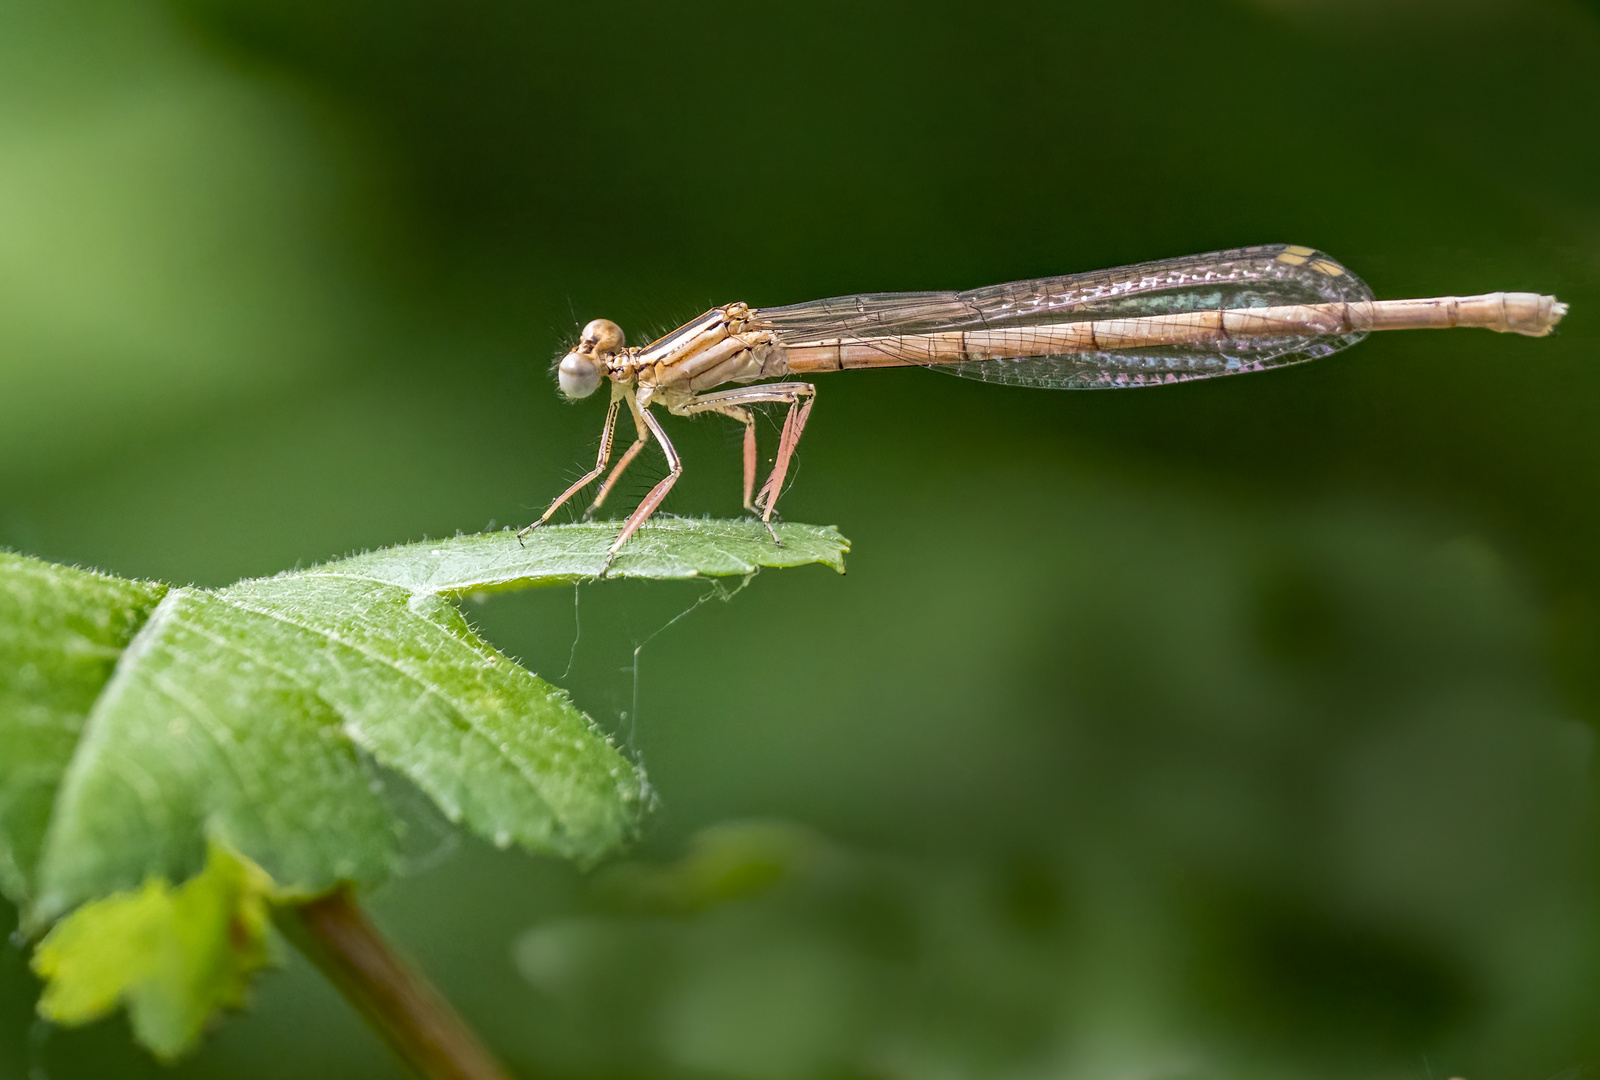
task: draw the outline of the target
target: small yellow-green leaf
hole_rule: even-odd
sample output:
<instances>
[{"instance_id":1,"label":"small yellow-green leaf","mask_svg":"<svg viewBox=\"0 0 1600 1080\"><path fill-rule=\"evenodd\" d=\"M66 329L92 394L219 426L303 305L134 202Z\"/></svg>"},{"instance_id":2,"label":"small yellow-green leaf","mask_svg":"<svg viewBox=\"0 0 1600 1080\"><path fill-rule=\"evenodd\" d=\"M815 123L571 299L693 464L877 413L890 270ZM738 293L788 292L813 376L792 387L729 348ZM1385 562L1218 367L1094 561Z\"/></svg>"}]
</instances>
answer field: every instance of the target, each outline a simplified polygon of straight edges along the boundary
<instances>
[{"instance_id":1,"label":"small yellow-green leaf","mask_svg":"<svg viewBox=\"0 0 1600 1080\"><path fill-rule=\"evenodd\" d=\"M269 900L273 883L259 868L213 843L204 871L179 887L155 878L136 891L116 894L85 905L57 924L34 951L33 968L47 982L38 1007L42 1017L64 1026L84 1025L108 1014L120 1003L126 1006L135 1037L158 1057L170 1061L193 1048L210 1018L223 1008L243 1006L251 975L271 961Z\"/></svg>"}]
</instances>

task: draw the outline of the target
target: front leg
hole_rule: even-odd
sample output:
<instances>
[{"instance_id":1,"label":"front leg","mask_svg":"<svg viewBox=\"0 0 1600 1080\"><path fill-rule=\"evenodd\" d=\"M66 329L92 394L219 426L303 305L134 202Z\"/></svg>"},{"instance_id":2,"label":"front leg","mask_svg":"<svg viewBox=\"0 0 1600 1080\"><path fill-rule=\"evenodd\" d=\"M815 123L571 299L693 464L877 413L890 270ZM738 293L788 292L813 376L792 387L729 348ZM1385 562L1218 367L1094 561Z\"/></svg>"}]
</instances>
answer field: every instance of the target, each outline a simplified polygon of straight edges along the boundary
<instances>
[{"instance_id":1,"label":"front leg","mask_svg":"<svg viewBox=\"0 0 1600 1080\"><path fill-rule=\"evenodd\" d=\"M635 421L637 436L634 442L623 455L602 485L593 502L584 513L583 520L588 522L614 488L624 471L643 449L648 442L649 434L640 409L635 398L629 397L628 402Z\"/></svg>"},{"instance_id":2,"label":"front leg","mask_svg":"<svg viewBox=\"0 0 1600 1080\"><path fill-rule=\"evenodd\" d=\"M533 530L545 524L561 506L580 490L603 473L609 461L612 450L615 424L622 400L620 385L614 383L612 399L609 405L595 467L578 480L553 501L541 517L517 533L519 544L523 537Z\"/></svg>"}]
</instances>

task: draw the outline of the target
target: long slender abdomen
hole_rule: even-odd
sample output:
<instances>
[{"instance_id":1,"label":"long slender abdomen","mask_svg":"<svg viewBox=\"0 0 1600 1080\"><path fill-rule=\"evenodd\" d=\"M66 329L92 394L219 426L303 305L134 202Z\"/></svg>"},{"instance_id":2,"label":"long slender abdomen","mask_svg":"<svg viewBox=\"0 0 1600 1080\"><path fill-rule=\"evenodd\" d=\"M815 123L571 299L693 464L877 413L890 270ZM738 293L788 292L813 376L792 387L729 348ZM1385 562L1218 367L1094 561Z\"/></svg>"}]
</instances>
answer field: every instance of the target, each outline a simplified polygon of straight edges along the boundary
<instances>
[{"instance_id":1,"label":"long slender abdomen","mask_svg":"<svg viewBox=\"0 0 1600 1080\"><path fill-rule=\"evenodd\" d=\"M857 368L974 363L989 360L1190 345L1213 348L1222 343L1263 338L1319 338L1378 330L1475 327L1539 337L1547 335L1566 312L1566 305L1547 295L1499 292L1479 296L1292 305L1200 311L1117 319L1105 319L917 334L835 338L803 343L780 342L788 371L799 374Z\"/></svg>"}]
</instances>

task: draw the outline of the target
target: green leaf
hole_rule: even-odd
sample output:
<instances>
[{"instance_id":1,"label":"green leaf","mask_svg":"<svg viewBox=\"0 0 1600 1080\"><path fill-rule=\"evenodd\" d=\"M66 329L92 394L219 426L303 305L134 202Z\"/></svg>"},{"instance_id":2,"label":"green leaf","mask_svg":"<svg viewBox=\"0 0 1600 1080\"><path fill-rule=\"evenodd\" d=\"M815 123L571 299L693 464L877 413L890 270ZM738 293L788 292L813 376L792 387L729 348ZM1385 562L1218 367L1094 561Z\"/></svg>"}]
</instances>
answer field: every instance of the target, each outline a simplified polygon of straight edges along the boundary
<instances>
[{"instance_id":1,"label":"green leaf","mask_svg":"<svg viewBox=\"0 0 1600 1080\"><path fill-rule=\"evenodd\" d=\"M476 591L567 583L599 574L617 530L615 522L539 528L519 543L508 532L463 536L432 544L414 544L384 549L311 570L309 574L360 574L388 583L454 597ZM850 545L834 528L795 524L775 525L782 546L777 548L759 522L685 519L659 516L639 530L618 555L607 576L613 578L681 579L705 576L738 576L764 568L785 568L820 563L844 573L843 557Z\"/></svg>"},{"instance_id":2,"label":"green leaf","mask_svg":"<svg viewBox=\"0 0 1600 1080\"><path fill-rule=\"evenodd\" d=\"M63 772L74 751L87 715L126 645L165 592L166 586L125 580L0 552L0 891L18 904L27 904L48 818Z\"/></svg>"},{"instance_id":3,"label":"green leaf","mask_svg":"<svg viewBox=\"0 0 1600 1080\"><path fill-rule=\"evenodd\" d=\"M53 805L29 921L41 926L81 903L158 878L178 882L200 870L208 841L221 841L262 867L285 890L311 896L344 881L373 884L392 870L401 824L385 790L395 772L419 787L450 817L497 843L593 863L632 836L652 797L644 777L566 696L479 639L449 599L469 592L568 582L597 573L616 531L613 523L541 529L522 543L506 532L398 547L216 591L174 587L161 598L95 703ZM613 576L662 578L747 574L761 567L821 562L841 569L845 543L833 529L783 525L776 548L758 523L667 520L643 528L611 569Z\"/></svg>"},{"instance_id":4,"label":"green leaf","mask_svg":"<svg viewBox=\"0 0 1600 1080\"><path fill-rule=\"evenodd\" d=\"M344 882L374 884L391 871L403 821L387 794L396 774L420 788L450 817L493 841L592 863L632 836L652 797L644 777L564 694L479 639L450 600L468 593L576 581L603 568L614 523L541 529L522 543L505 532L393 548L219 590L145 585L0 553L0 889L23 906L32 931L60 919L35 951L35 970L48 981L40 1012L60 1024L86 1023L126 1003L138 1039L165 1059L189 1049L218 1008L241 1005L250 975L267 962L267 903L314 896ZM833 529L783 524L777 548L758 523L667 520L647 524L610 569L615 577L675 578L751 574L763 566L830 565L841 572L846 543Z\"/></svg>"},{"instance_id":5,"label":"green leaf","mask_svg":"<svg viewBox=\"0 0 1600 1080\"><path fill-rule=\"evenodd\" d=\"M121 893L85 905L56 925L35 950L32 968L47 983L38 1005L42 1017L65 1026L86 1024L109 1014L120 1002L127 1007L135 1037L158 1057L169 1061L194 1047L208 1020L221 1009L243 1007L251 976L273 959L269 941L271 880L258 868L213 844L204 871L177 888L153 878L136 891Z\"/></svg>"}]
</instances>

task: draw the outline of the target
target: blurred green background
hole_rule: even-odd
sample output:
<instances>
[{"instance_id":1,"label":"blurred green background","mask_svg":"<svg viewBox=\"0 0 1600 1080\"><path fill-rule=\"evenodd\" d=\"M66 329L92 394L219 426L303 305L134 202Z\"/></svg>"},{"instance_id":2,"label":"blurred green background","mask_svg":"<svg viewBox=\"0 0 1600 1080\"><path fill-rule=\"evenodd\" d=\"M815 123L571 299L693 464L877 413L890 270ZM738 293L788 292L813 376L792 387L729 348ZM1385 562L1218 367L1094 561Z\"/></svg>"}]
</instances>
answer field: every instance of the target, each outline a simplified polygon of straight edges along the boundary
<instances>
[{"instance_id":1,"label":"blurred green background","mask_svg":"<svg viewBox=\"0 0 1600 1080\"><path fill-rule=\"evenodd\" d=\"M470 612L491 640L564 686L648 766L662 802L634 863L589 875L423 827L410 874L372 899L374 909L521 1075L572 1078L1362 1078L1540 1080L1600 1058L1600 844L1591 759L1600 704L1600 355L1600 7L1549 0L681 5L339 0L5 0L0 5L0 546L125 574L216 585L387 543L526 522L592 455L603 407L558 401L547 367L590 317L611 317L640 342L718 303L779 304L854 291L969 287L1257 242L1321 246L1391 297L1507 290L1554 292L1574 307L1557 336L1542 342L1475 331L1383 335L1333 359L1260 376L1123 394L1017 391L911 370L824 376L785 516L839 527L855 543L848 574L773 572L650 637L704 593L703 585L607 583L498 598ZM33 984L16 947L0 951L0 1077L400 1075L352 1013L295 957L190 1062L164 1071L131 1046L120 1019L74 1033L32 1023ZM738 432L715 420L669 423L688 466L667 510L729 517L738 511ZM663 472L649 457L618 506Z\"/></svg>"}]
</instances>

